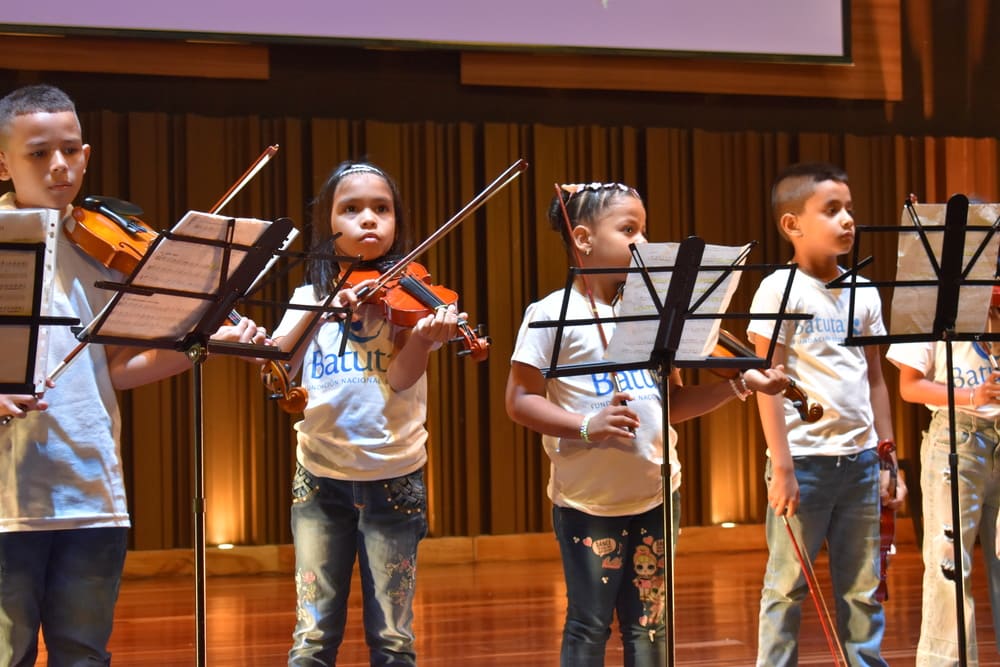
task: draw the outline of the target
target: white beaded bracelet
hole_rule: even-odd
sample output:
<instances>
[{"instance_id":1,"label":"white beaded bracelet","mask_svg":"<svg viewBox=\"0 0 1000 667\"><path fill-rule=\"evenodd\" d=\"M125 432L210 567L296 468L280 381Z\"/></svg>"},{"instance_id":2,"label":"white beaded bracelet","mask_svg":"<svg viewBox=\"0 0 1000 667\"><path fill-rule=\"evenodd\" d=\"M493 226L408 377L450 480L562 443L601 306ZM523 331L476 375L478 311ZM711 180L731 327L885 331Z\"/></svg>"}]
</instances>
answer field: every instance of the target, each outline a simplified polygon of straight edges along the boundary
<instances>
[{"instance_id":1,"label":"white beaded bracelet","mask_svg":"<svg viewBox=\"0 0 1000 667\"><path fill-rule=\"evenodd\" d=\"M745 402L748 397L753 393L747 385L741 373L739 377L740 384L737 384L736 379L729 379L729 383L734 393L740 400Z\"/></svg>"}]
</instances>

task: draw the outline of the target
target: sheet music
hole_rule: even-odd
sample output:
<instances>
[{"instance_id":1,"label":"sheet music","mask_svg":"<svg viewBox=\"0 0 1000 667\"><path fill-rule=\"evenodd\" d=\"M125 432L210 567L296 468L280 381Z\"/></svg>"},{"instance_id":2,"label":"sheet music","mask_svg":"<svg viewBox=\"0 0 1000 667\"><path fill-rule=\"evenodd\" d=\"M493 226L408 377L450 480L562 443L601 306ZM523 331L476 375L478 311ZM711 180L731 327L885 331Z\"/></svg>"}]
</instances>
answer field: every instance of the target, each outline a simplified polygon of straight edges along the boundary
<instances>
[{"instance_id":1,"label":"sheet music","mask_svg":"<svg viewBox=\"0 0 1000 667\"><path fill-rule=\"evenodd\" d=\"M164 338L178 340L191 331L212 304L210 300L161 294L145 295L122 293L111 300L104 312L111 311L100 327L100 335L151 340ZM135 273L132 282L133 286L188 291L201 294L218 294L224 248L178 239L163 238L153 249L149 257ZM190 210L172 229L172 233L196 238L223 241L227 239L229 217ZM243 245L253 245L271 222L247 218L236 218L233 243ZM227 279L234 272L246 255L246 251L230 250ZM100 322L103 312L94 321Z\"/></svg>"},{"instance_id":2,"label":"sheet music","mask_svg":"<svg viewBox=\"0 0 1000 667\"><path fill-rule=\"evenodd\" d=\"M645 361L650 358L660 323L658 319L648 321L619 323L610 342L606 355L607 360L622 363ZM690 319L685 321L676 356L679 360L704 359L714 349L721 323L718 319ZM618 316L643 315L657 315L656 305L649 293L641 272L628 273ZM738 285L740 271L732 271L695 311L699 314L720 314L725 312ZM651 243L636 246L646 268L674 266L680 243ZM743 264L750 247L746 246L728 246L706 245L702 260L704 266L725 266ZM696 303L715 282L723 272L716 270L701 270L698 274L690 303ZM661 302L665 299L673 272L650 272L649 275ZM633 258L633 268L638 265Z\"/></svg>"},{"instance_id":3,"label":"sheet music","mask_svg":"<svg viewBox=\"0 0 1000 667\"><path fill-rule=\"evenodd\" d=\"M57 241L61 212L53 209L19 209L0 211L0 243L36 244L44 243L41 306L39 316L51 316ZM48 326L39 327L35 349L31 350L31 325L3 326L4 352L0 356L0 383L24 383L29 371L28 363L35 361L31 379L36 393L44 392L47 369ZM31 316L35 298L36 252L34 247L0 250L0 316Z\"/></svg>"},{"instance_id":4,"label":"sheet music","mask_svg":"<svg viewBox=\"0 0 1000 667\"><path fill-rule=\"evenodd\" d=\"M908 287L904 285L895 287L892 302L890 334L917 334L932 332L936 310L938 286ZM955 328L957 332L972 333L985 331L992 286L960 286L959 305ZM905 231L899 234L897 280L904 281L937 279L918 234ZM994 237L978 259L968 278L978 280L993 280L997 262L999 238ZM969 226L992 226L1000 216L1000 204L977 204L969 206L967 221ZM915 204L914 208L923 227L941 227L945 224L946 204ZM988 232L967 230L965 238L963 269L967 268L972 256ZM941 231L925 234L939 264L944 235ZM900 226L914 229L912 220L904 206Z\"/></svg>"}]
</instances>

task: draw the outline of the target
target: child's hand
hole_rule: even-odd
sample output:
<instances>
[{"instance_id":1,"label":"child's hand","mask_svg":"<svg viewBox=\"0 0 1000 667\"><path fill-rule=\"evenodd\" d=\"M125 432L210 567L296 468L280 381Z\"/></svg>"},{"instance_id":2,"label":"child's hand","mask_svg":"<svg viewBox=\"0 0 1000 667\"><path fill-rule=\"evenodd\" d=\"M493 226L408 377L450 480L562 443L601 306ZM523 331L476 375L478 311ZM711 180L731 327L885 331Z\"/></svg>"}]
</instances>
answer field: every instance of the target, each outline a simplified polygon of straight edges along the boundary
<instances>
[{"instance_id":1,"label":"child's hand","mask_svg":"<svg viewBox=\"0 0 1000 667\"><path fill-rule=\"evenodd\" d=\"M337 308L347 308L354 312L354 320L359 317L356 312L357 307L360 301L359 293L371 288L375 285L376 279L368 279L350 287L345 288L336 293L330 303L331 306ZM331 318L342 319L345 315L341 313L325 312L322 317L323 321Z\"/></svg>"},{"instance_id":2,"label":"child's hand","mask_svg":"<svg viewBox=\"0 0 1000 667\"><path fill-rule=\"evenodd\" d=\"M993 371L987 380L973 388L973 401L976 407L1000 401L1000 371Z\"/></svg>"},{"instance_id":3,"label":"child's hand","mask_svg":"<svg viewBox=\"0 0 1000 667\"><path fill-rule=\"evenodd\" d=\"M771 395L779 394L787 388L789 384L789 379L784 372L783 364L778 366L764 370L750 369L746 370L743 375L748 388L752 390Z\"/></svg>"},{"instance_id":4,"label":"child's hand","mask_svg":"<svg viewBox=\"0 0 1000 667\"><path fill-rule=\"evenodd\" d=\"M880 496L882 507L896 511L901 508L908 494L903 475L898 475L896 482L895 497L889 498L889 491L891 475L889 470L881 470L879 478Z\"/></svg>"},{"instance_id":5,"label":"child's hand","mask_svg":"<svg viewBox=\"0 0 1000 667\"><path fill-rule=\"evenodd\" d=\"M411 336L417 336L431 344L442 344L458 336L458 321L467 319L467 313L459 313L455 304L438 307L435 311L419 320L412 330Z\"/></svg>"},{"instance_id":6,"label":"child's hand","mask_svg":"<svg viewBox=\"0 0 1000 667\"><path fill-rule=\"evenodd\" d=\"M627 439L634 439L636 430L640 423L637 414L626 405L627 401L633 400L632 395L626 392L618 392L613 395L611 404L591 416L587 425L587 432L590 442L599 442L612 437Z\"/></svg>"},{"instance_id":7,"label":"child's hand","mask_svg":"<svg viewBox=\"0 0 1000 667\"><path fill-rule=\"evenodd\" d=\"M265 328L257 326L253 320L244 317L236 325L222 325L211 337L212 340L228 342L236 342L248 344L265 344L268 340Z\"/></svg>"},{"instance_id":8,"label":"child's hand","mask_svg":"<svg viewBox=\"0 0 1000 667\"><path fill-rule=\"evenodd\" d=\"M31 411L39 411L47 409L48 404L43 398L32 395L16 395L0 394L0 418L5 423L12 418L23 418Z\"/></svg>"},{"instance_id":9,"label":"child's hand","mask_svg":"<svg viewBox=\"0 0 1000 667\"><path fill-rule=\"evenodd\" d=\"M799 505L799 487L793 469L785 470L772 466L772 476L768 488L768 502L776 515L789 517L794 516Z\"/></svg>"}]
</instances>

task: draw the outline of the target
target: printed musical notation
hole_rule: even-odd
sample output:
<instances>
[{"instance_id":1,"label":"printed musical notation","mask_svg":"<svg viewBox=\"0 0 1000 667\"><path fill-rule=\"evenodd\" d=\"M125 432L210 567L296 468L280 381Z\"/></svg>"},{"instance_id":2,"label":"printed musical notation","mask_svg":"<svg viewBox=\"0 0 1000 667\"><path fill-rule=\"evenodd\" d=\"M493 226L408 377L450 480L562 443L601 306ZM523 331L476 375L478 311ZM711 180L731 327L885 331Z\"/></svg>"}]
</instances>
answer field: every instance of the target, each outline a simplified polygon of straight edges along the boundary
<instances>
[{"instance_id":1,"label":"printed musical notation","mask_svg":"<svg viewBox=\"0 0 1000 667\"><path fill-rule=\"evenodd\" d=\"M131 285L152 290L152 295L119 293L92 325L100 322L99 335L145 340L162 339L180 340L199 322L213 303L211 299L199 298L193 295L217 295L220 284L234 272L246 255L245 251L230 249L228 263L228 275L221 276L225 252L223 248L190 240L195 239L222 241L229 239L229 217L200 212L190 211L171 229L171 235L187 238L161 238L150 250L150 254L132 276ZM234 223L232 244L248 246L253 245L271 222L246 218L237 218ZM158 288L192 293L191 297L157 293Z\"/></svg>"},{"instance_id":2,"label":"printed musical notation","mask_svg":"<svg viewBox=\"0 0 1000 667\"><path fill-rule=\"evenodd\" d=\"M646 321L623 323L618 326L609 344L606 359L621 363L649 360L660 323L657 318ZM708 295L696 312L700 314L721 314L725 312L738 285L740 271L731 271L713 291L708 291L718 280L723 271L703 269L697 273L691 304ZM707 357L714 348L720 325L720 319L685 319L676 359L698 359ZM632 271L627 277L621 304L616 315L622 317L634 315L657 315L657 306L647 288L641 273ZM649 243L636 246L646 268L675 266L680 243ZM744 262L750 246L728 246L706 245L701 264L706 267L733 266ZM665 299L670 285L672 272L661 271L648 274L660 301ZM631 267L636 268L637 263L634 259Z\"/></svg>"},{"instance_id":3,"label":"printed musical notation","mask_svg":"<svg viewBox=\"0 0 1000 667\"><path fill-rule=\"evenodd\" d=\"M18 209L0 211L0 327L4 342L4 354L0 356L0 383L32 385L35 392L44 392L45 384L49 327L36 324L4 324L3 317L43 317L51 314L53 277L57 244L56 237L61 215L60 211L47 209ZM40 307L35 311L36 301Z\"/></svg>"},{"instance_id":4,"label":"printed musical notation","mask_svg":"<svg viewBox=\"0 0 1000 667\"><path fill-rule=\"evenodd\" d=\"M933 331L939 287L935 284L931 286L915 286L897 285L893 291L890 334L918 334ZM936 275L908 211L904 208L901 218L901 225L905 230L899 234L897 278L902 281L938 281ZM955 332L973 333L985 331L986 320L993 286L964 285L959 288L959 305L955 326ZM998 239L995 235L978 258L967 278L971 280L993 280L998 258ZM967 226L991 228L1000 220L1000 204L973 204L968 207ZM946 204L914 204L914 208L922 227L941 229L945 224ZM965 270L988 232L984 230L967 229L962 266ZM928 243L940 266L944 233L926 233Z\"/></svg>"}]
</instances>

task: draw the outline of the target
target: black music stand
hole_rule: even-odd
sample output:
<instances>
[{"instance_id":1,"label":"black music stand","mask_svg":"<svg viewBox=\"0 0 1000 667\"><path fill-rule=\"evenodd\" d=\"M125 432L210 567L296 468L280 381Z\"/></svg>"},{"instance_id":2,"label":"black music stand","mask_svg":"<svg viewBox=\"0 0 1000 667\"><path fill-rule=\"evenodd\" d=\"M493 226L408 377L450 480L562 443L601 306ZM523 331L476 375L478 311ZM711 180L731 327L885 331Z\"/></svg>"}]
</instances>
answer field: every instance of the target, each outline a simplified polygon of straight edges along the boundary
<instances>
[{"instance_id":1,"label":"black music stand","mask_svg":"<svg viewBox=\"0 0 1000 667\"><path fill-rule=\"evenodd\" d=\"M610 270L620 274L622 269L587 269L570 267L560 315L557 320L528 324L533 328L556 327L551 368L542 370L544 377L552 378L598 372L611 373L633 370L650 370L658 377L662 409L664 459L660 466L664 512L663 529L664 541L665 623L667 648L666 659L669 666L675 665L673 531L674 514L669 457L669 378L672 368L768 368L775 346L773 338L767 357L677 358L685 323L690 320L753 319L774 319L779 327L782 321L792 319L810 319L812 315L785 315L783 311L787 302L796 267L790 271L780 312L767 314L698 312L710 297L734 272L750 270L767 271L775 269L777 265L742 265L752 243L732 264L719 266L701 265L706 245L700 237L689 237L679 244L673 266L644 267L634 244L632 251L638 265L625 270L629 274L639 273L655 307L655 314L618 316L609 318L567 319L569 296L577 275L606 273ZM625 362L603 362L557 366L564 327L591 326L614 322L626 326L631 323L656 321L656 335L645 359ZM665 297L661 300L650 274L668 271L670 279ZM697 283L706 277L709 284L697 298L693 300Z\"/></svg>"},{"instance_id":2,"label":"black music stand","mask_svg":"<svg viewBox=\"0 0 1000 667\"><path fill-rule=\"evenodd\" d=\"M196 665L204 665L206 656L205 633L205 524L203 454L203 415L202 366L210 353L267 359L287 360L294 354L275 347L209 340L211 336L234 313L233 308L271 263L293 231L292 222L285 217L270 223L190 213L171 231L162 233L153 243L133 273L124 283L100 282L96 286L117 291L107 306L81 334L82 341L175 350L185 353L193 365L193 456L196 637ZM175 287L185 271L197 274L193 280L203 286L195 289L179 289ZM193 216L202 227L185 227L185 222ZM245 228L239 228L240 223L255 223Z\"/></svg>"},{"instance_id":3,"label":"black music stand","mask_svg":"<svg viewBox=\"0 0 1000 667\"><path fill-rule=\"evenodd\" d=\"M4 296L0 308L0 324L7 332L3 338L15 348L8 351L0 376L0 393L41 395L46 389L44 364L39 363L47 347L45 327L79 325L79 318L47 316L48 302L46 291L54 278L56 236L62 212L45 209L24 209L4 214L18 216L18 226L23 217L33 224L25 225L24 238L0 241L0 282ZM7 229L0 230L0 238L22 237L20 225L17 232ZM13 417L0 418L0 425L7 424ZM25 364L20 368L15 368L23 358Z\"/></svg>"},{"instance_id":4,"label":"black music stand","mask_svg":"<svg viewBox=\"0 0 1000 667\"><path fill-rule=\"evenodd\" d=\"M981 331L956 331L963 286L991 288L997 280L973 279L969 277L983 253L1000 227L1000 217L990 225L968 225L969 199L958 193L949 199L946 206L944 225L928 226L922 223L913 203L909 199L904 202L904 210L913 224L912 229L901 226L858 226L851 268L826 286L850 288L848 321L850 326L844 345L861 345L943 341L946 346L946 366L951 370L953 362L952 344L956 341L1000 341L1000 333L987 334ZM902 288L934 288L937 292L933 321L928 330L915 333L888 334L883 336L855 336L853 330L856 288L885 287ZM902 234L916 233L934 277L929 279L882 281L859 283L857 279L859 270L871 262L871 257L859 260L860 237L863 232ZM955 586L959 664L967 665L967 646L964 607L964 574L962 540L957 447L955 427L955 388L953 375L949 370L947 387L950 440L949 465L951 481L952 528L957 568L952 576ZM936 255L928 233L942 234L940 261ZM966 232L980 232L984 237L974 248L967 241ZM973 250L967 264L963 266L966 248ZM986 296L984 303L988 306L990 298Z\"/></svg>"}]
</instances>

